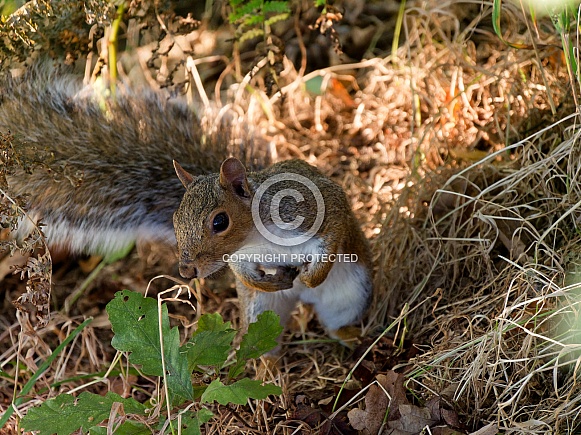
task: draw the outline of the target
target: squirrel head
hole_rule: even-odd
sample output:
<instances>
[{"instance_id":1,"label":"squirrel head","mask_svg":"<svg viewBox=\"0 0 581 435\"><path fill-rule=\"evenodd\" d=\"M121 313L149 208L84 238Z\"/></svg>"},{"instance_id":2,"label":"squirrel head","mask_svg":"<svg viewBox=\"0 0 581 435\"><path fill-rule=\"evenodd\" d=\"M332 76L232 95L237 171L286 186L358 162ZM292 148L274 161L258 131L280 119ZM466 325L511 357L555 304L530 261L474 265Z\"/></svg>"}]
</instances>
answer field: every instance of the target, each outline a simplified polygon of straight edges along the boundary
<instances>
[{"instance_id":1,"label":"squirrel head","mask_svg":"<svg viewBox=\"0 0 581 435\"><path fill-rule=\"evenodd\" d=\"M174 161L174 166L178 177L186 188L186 192L173 218L178 248L180 274L186 278L201 278L209 276L225 266L224 255L232 253L239 249L254 228L251 209L252 197L246 174L246 169L237 158L228 158L221 164L220 174L203 175L195 177L190 174Z\"/></svg>"}]
</instances>

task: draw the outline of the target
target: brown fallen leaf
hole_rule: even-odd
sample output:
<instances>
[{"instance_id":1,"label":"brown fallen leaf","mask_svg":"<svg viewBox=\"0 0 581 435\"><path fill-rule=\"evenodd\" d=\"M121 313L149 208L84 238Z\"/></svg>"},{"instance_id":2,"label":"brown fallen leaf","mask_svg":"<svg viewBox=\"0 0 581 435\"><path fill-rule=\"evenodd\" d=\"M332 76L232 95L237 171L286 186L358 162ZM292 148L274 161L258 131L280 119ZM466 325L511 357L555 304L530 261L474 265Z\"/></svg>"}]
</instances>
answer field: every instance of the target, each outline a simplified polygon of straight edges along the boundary
<instances>
[{"instance_id":1,"label":"brown fallen leaf","mask_svg":"<svg viewBox=\"0 0 581 435\"><path fill-rule=\"evenodd\" d=\"M448 426L455 427L460 427L461 425L458 415L455 411L446 409L442 409L440 410L441 414L441 418Z\"/></svg>"},{"instance_id":2,"label":"brown fallen leaf","mask_svg":"<svg viewBox=\"0 0 581 435\"><path fill-rule=\"evenodd\" d=\"M460 432L445 426L437 426L430 429L431 435L463 435L466 433L464 432Z\"/></svg>"},{"instance_id":3,"label":"brown fallen leaf","mask_svg":"<svg viewBox=\"0 0 581 435\"><path fill-rule=\"evenodd\" d=\"M365 410L358 409L358 408L350 410L348 413L349 422L353 428L360 431L365 435L373 435L378 433L381 427L388 407L389 399L383 390L378 385L371 385L365 397Z\"/></svg>"},{"instance_id":4,"label":"brown fallen leaf","mask_svg":"<svg viewBox=\"0 0 581 435\"><path fill-rule=\"evenodd\" d=\"M365 435L379 434L392 435L409 435L421 433L425 428L429 427L431 433L439 435L450 435L463 433L458 431L462 426L456 412L442 407L445 403L440 396L436 396L427 401L423 407L417 406L410 403L406 396L406 390L404 384L404 376L393 371L387 372L376 376L376 384L371 385L365 397L365 409L353 409L349 411L348 416L351 426Z\"/></svg>"},{"instance_id":5,"label":"brown fallen leaf","mask_svg":"<svg viewBox=\"0 0 581 435\"><path fill-rule=\"evenodd\" d=\"M404 385L405 377L403 375L390 370L384 375L381 374L376 377L379 383L387 392L390 398L388 420L394 420L400 418L399 408L401 404L408 404L409 402L406 396L406 389Z\"/></svg>"},{"instance_id":6,"label":"brown fallen leaf","mask_svg":"<svg viewBox=\"0 0 581 435\"><path fill-rule=\"evenodd\" d=\"M330 79L328 88L329 92L333 95L338 98L344 103L347 108L353 108L357 106L357 105L351 97L343 84L338 80L334 78Z\"/></svg>"},{"instance_id":7,"label":"brown fallen leaf","mask_svg":"<svg viewBox=\"0 0 581 435\"><path fill-rule=\"evenodd\" d=\"M409 404L400 404L399 409L400 417L399 419L388 422L388 427L395 430L394 432L387 432L400 435L408 435L420 433L424 428L429 427L439 422L433 419L428 408L421 408L417 406Z\"/></svg>"},{"instance_id":8,"label":"brown fallen leaf","mask_svg":"<svg viewBox=\"0 0 581 435\"><path fill-rule=\"evenodd\" d=\"M389 406L390 411L387 415L390 420L400 418L399 408L401 404L409 403L405 395L404 376L393 371L388 371L385 375L381 374L377 375L376 379L379 385L372 385L367 392L365 399L366 410L357 409L353 409L349 411L348 415L350 423L355 429L360 430L364 434L374 435L378 433L384 421Z\"/></svg>"},{"instance_id":9,"label":"brown fallen leaf","mask_svg":"<svg viewBox=\"0 0 581 435\"><path fill-rule=\"evenodd\" d=\"M356 432L349 426L346 415L342 412L336 415L334 419L329 419L329 414L318 407L305 395L296 395L294 402L294 410L291 414L291 420L299 420L307 424L313 430L317 430L317 433L327 435L356 435Z\"/></svg>"}]
</instances>

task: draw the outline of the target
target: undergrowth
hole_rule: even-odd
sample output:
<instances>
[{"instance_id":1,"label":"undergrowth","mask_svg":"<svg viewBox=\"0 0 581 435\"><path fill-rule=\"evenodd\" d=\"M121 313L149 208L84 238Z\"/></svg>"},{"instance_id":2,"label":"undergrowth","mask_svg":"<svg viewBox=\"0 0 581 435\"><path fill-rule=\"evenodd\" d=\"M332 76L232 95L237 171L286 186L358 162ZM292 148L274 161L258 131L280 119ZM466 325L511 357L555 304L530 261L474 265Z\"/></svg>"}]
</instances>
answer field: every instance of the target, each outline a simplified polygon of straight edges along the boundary
<instances>
[{"instance_id":1,"label":"undergrowth","mask_svg":"<svg viewBox=\"0 0 581 435\"><path fill-rule=\"evenodd\" d=\"M428 2L424 9L411 2L401 3L402 47L390 57L379 57L348 65L336 65L304 75L284 58L280 92L269 99L261 94L251 73L241 86L228 87L244 122L270 134L279 156L304 158L343 183L372 241L377 265L375 298L368 317L367 331L382 330L405 303L411 307L400 327L420 353L392 369L408 375L408 387L420 403L435 394L457 412L459 423L447 425L466 432L488 425L490 432L532 433L571 432L578 427L581 397L577 384L579 339L574 330L578 308L578 252L581 193L579 182L579 132L565 129L573 122L570 86L578 74L573 46L574 14L562 15L548 25L522 21L521 5L505 2L496 1L486 3ZM166 387L142 405L117 397L113 387L98 401L88 393L47 401L70 410L89 402L98 408L109 417L109 425L135 425L140 430L172 430L186 419L192 434L214 411L216 424L208 433L228 433L233 412L211 404L215 386L222 401L238 404L234 386L250 382L238 378L244 355L213 365L207 360L196 360L191 344L176 346L171 330L155 351L166 360L148 361L158 374L124 368L118 353L110 373L124 371L130 380L141 373ZM337 386L350 377L349 362L302 322L303 346L286 337L282 384L285 406L271 413L242 410L245 420L236 418L236 429L267 416L248 433L267 433L265 427L288 430L287 419L300 420L304 426L319 427L309 419L316 409L307 405L306 416L291 411L301 397L334 404L338 400ZM226 341L232 331L219 317L202 317L213 324L190 338L204 344L206 335ZM386 356L375 342L365 352L372 379L387 368ZM314 75L331 83L328 91L310 95L302 89ZM211 295L205 302L236 320L224 298ZM120 352L144 352L140 340L134 349L123 341L113 343ZM49 409L43 405L28 412L46 419ZM397 421L396 412L379 415L386 425ZM21 405L27 392L22 387L14 405ZM514 48L517 43L532 46L535 38L540 42L535 48ZM564 39L566 58L562 58L558 38ZM366 401L365 408L382 394L383 389ZM189 409L182 401L193 396ZM257 46L252 59L262 57ZM257 26L266 17L253 18ZM392 394L388 405L395 410ZM357 386L360 396L368 391Z\"/></svg>"},{"instance_id":2,"label":"undergrowth","mask_svg":"<svg viewBox=\"0 0 581 435\"><path fill-rule=\"evenodd\" d=\"M208 407L216 401L221 405L246 404L249 399L265 399L269 395L280 395L282 391L280 387L244 377L240 378L248 361L257 358L277 346L276 339L282 331L277 314L269 311L258 316L257 322L250 324L233 359L228 359L232 352L232 344L237 332L218 313L201 315L196 330L185 344L180 345L180 333L178 327L171 328L166 304L130 291L121 291L107 306L107 312L115 335L111 343L118 353L106 374L92 381L89 385L105 381L115 373L125 377L130 375L148 378L158 386L158 393L142 404L132 397L124 397L110 390L104 396L84 391L78 397L65 393L43 402L40 406L30 409L20 423L25 431L38 431L39 435L69 434L80 429L91 434L106 434L113 427L118 434L176 433L199 434L201 425L211 420L214 414ZM30 389L50 364L89 323L90 319L81 324L52 354L47 363L43 364L13 400L16 406L24 402ZM1 427L14 412L14 407L10 407L0 421Z\"/></svg>"}]
</instances>

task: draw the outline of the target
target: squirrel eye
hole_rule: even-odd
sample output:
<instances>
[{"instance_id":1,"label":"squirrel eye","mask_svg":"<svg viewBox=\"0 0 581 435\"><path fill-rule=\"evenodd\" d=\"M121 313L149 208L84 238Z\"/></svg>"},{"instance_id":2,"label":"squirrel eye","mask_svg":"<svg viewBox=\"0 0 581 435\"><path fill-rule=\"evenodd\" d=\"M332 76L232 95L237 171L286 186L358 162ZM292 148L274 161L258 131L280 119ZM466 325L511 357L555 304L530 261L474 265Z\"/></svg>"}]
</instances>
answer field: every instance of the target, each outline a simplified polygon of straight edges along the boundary
<instances>
[{"instance_id":1,"label":"squirrel eye","mask_svg":"<svg viewBox=\"0 0 581 435\"><path fill-rule=\"evenodd\" d=\"M224 231L228 228L229 224L229 219L228 215L224 212L218 214L214 217L212 225L214 232L218 233Z\"/></svg>"}]
</instances>

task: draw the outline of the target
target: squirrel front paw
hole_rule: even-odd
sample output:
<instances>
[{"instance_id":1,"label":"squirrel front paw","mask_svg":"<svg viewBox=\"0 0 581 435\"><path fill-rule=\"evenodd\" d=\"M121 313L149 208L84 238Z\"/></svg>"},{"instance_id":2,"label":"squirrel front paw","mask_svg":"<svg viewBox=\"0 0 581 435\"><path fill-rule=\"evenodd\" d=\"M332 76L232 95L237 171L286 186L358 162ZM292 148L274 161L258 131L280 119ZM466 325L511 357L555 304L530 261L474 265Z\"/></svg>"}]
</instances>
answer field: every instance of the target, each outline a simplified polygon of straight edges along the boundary
<instances>
[{"instance_id":1,"label":"squirrel front paw","mask_svg":"<svg viewBox=\"0 0 581 435\"><path fill-rule=\"evenodd\" d=\"M274 275L272 275L274 279L284 284L288 284L290 289L293 285L293 282L299 274L299 269L293 266L278 266Z\"/></svg>"},{"instance_id":2,"label":"squirrel front paw","mask_svg":"<svg viewBox=\"0 0 581 435\"><path fill-rule=\"evenodd\" d=\"M291 266L277 266L275 269L275 273L271 274L267 273L263 270L257 270L263 276L258 280L260 283L267 284L273 286L274 290L280 290L289 289L293 287L293 283L295 279L299 274L299 270L295 267Z\"/></svg>"},{"instance_id":3,"label":"squirrel front paw","mask_svg":"<svg viewBox=\"0 0 581 435\"><path fill-rule=\"evenodd\" d=\"M232 269L237 277L245 286L256 290L269 292L289 289L293 287L293 282L299 274L299 270L293 266L278 266L274 267L274 273L268 273L263 266L257 263L253 263L242 267L233 267Z\"/></svg>"},{"instance_id":4,"label":"squirrel front paw","mask_svg":"<svg viewBox=\"0 0 581 435\"><path fill-rule=\"evenodd\" d=\"M307 287L312 288L319 286L326 278L333 264L329 262L325 263L312 263L306 262L301 266L300 271L299 278L302 283Z\"/></svg>"}]
</instances>

